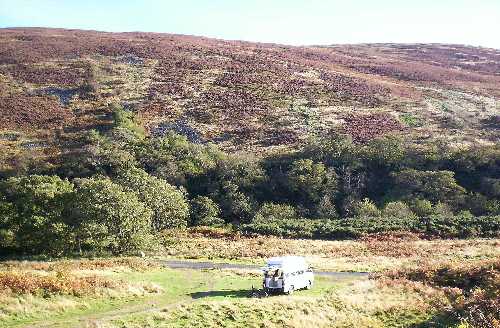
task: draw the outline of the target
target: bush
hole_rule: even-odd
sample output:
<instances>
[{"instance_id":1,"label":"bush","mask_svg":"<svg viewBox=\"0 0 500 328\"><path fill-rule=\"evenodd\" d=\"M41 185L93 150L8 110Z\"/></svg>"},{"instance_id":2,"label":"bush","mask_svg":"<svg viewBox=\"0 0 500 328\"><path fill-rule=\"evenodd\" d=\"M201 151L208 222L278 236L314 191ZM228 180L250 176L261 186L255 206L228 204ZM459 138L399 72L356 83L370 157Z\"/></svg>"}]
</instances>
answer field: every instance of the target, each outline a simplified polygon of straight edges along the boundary
<instances>
[{"instance_id":1,"label":"bush","mask_svg":"<svg viewBox=\"0 0 500 328\"><path fill-rule=\"evenodd\" d=\"M452 314L457 327L459 322L466 323L465 327L496 327L493 323L498 321L498 311L500 304L498 296L500 291L498 281L498 273L500 269L500 262L498 259L475 261L469 264L459 263L449 263L434 265L425 265L412 269L402 269L384 272L383 275L392 279L405 279L424 283L439 288L443 288L451 304L452 309L448 313Z\"/></svg>"},{"instance_id":2,"label":"bush","mask_svg":"<svg viewBox=\"0 0 500 328\"><path fill-rule=\"evenodd\" d=\"M165 229L187 227L189 216L189 205L184 194L177 188L169 184L164 180L152 176L140 169L132 169L120 172L116 181L119 184L127 191L135 194L139 200L143 202L153 213L151 223L154 230L159 231Z\"/></svg>"},{"instance_id":3,"label":"bush","mask_svg":"<svg viewBox=\"0 0 500 328\"><path fill-rule=\"evenodd\" d=\"M223 212L226 218L231 218L235 224L242 222L246 223L250 221L254 212L254 209L256 205L253 199L249 196L241 191L237 191L237 187L233 185L229 184L228 189L224 188L226 191L222 197L221 202Z\"/></svg>"},{"instance_id":4,"label":"bush","mask_svg":"<svg viewBox=\"0 0 500 328\"><path fill-rule=\"evenodd\" d=\"M444 238L457 238L484 237L497 238L500 234L500 216L490 216L472 217L468 215L462 216L443 216L435 215L420 219L421 230L430 235L437 236Z\"/></svg>"},{"instance_id":5,"label":"bush","mask_svg":"<svg viewBox=\"0 0 500 328\"><path fill-rule=\"evenodd\" d=\"M339 214L338 213L335 205L330 196L325 195L320 201L316 208L316 214L318 218L323 219L334 219L339 218Z\"/></svg>"},{"instance_id":6,"label":"bush","mask_svg":"<svg viewBox=\"0 0 500 328\"><path fill-rule=\"evenodd\" d=\"M280 219L272 218L274 219L262 220L256 220L250 224L243 225L239 228L246 233L253 233L265 235L270 235L291 238L312 238L316 229L316 225L313 220L303 219Z\"/></svg>"},{"instance_id":7,"label":"bush","mask_svg":"<svg viewBox=\"0 0 500 328\"><path fill-rule=\"evenodd\" d=\"M500 215L500 201L496 199L489 199L485 196L481 194L477 193L472 193L467 196L466 201L466 206L473 214L478 216L487 215Z\"/></svg>"},{"instance_id":8,"label":"bush","mask_svg":"<svg viewBox=\"0 0 500 328\"><path fill-rule=\"evenodd\" d=\"M153 212L140 201L134 193L126 191L119 185L106 178L79 179L73 213L76 226L76 238L80 249L99 250L108 250L116 254L137 250L147 246L151 238L151 219Z\"/></svg>"},{"instance_id":9,"label":"bush","mask_svg":"<svg viewBox=\"0 0 500 328\"><path fill-rule=\"evenodd\" d=\"M407 232L420 233L445 238L489 237L494 238L499 237L500 225L500 217L472 217L468 216L460 217L442 217L434 216L421 219L414 217L399 218L387 217L367 217L336 220L286 219L257 220L249 224L239 226L243 232L294 238L309 238L334 239L357 238L367 234L393 232Z\"/></svg>"},{"instance_id":10,"label":"bush","mask_svg":"<svg viewBox=\"0 0 500 328\"><path fill-rule=\"evenodd\" d=\"M438 202L438 203L434 205L433 212L434 215L447 216L453 216L454 214L451 208L448 204L440 202Z\"/></svg>"},{"instance_id":11,"label":"bush","mask_svg":"<svg viewBox=\"0 0 500 328\"><path fill-rule=\"evenodd\" d=\"M220 208L213 200L208 197L204 196L196 196L191 202L191 219L192 225L197 226L218 226L224 224L224 220L220 217Z\"/></svg>"},{"instance_id":12,"label":"bush","mask_svg":"<svg viewBox=\"0 0 500 328\"><path fill-rule=\"evenodd\" d=\"M144 169L151 173L168 181L169 183L177 185L187 185L188 179L206 174L209 170L214 168L218 159L222 158L222 153L215 147L211 145L205 145L190 143L186 137L172 133L169 133L163 137L147 139L134 146L134 152L138 161Z\"/></svg>"},{"instance_id":13,"label":"bush","mask_svg":"<svg viewBox=\"0 0 500 328\"><path fill-rule=\"evenodd\" d=\"M96 173L101 174L111 175L122 170L126 170L135 167L137 164L136 160L132 152L123 145L127 142L115 140L109 136L100 135L97 131L90 131L87 136L87 145L83 148L83 153L76 162L72 163L74 167L66 168L76 172L78 177L83 174L77 174L80 172L91 175ZM125 133L121 133L122 137Z\"/></svg>"},{"instance_id":14,"label":"bush","mask_svg":"<svg viewBox=\"0 0 500 328\"><path fill-rule=\"evenodd\" d=\"M145 134L144 128L137 122L136 115L132 111L126 110L122 107L118 105L112 105L112 111L114 126L117 129L122 129L127 130L133 133L137 137L143 139Z\"/></svg>"},{"instance_id":15,"label":"bush","mask_svg":"<svg viewBox=\"0 0 500 328\"><path fill-rule=\"evenodd\" d=\"M424 217L429 216L434 214L434 210L433 205L430 201L423 199L417 199L419 198L412 200L408 201L410 209L419 217Z\"/></svg>"}]
</instances>

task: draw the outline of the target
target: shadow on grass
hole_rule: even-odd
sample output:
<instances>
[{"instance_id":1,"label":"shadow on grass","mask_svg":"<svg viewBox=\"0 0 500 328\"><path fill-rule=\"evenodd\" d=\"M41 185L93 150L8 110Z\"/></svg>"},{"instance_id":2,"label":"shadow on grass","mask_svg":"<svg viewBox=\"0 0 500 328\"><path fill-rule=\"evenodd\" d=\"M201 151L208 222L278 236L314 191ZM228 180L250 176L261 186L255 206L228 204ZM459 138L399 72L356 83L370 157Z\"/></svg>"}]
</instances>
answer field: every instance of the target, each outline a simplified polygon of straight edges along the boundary
<instances>
[{"instance_id":1,"label":"shadow on grass","mask_svg":"<svg viewBox=\"0 0 500 328\"><path fill-rule=\"evenodd\" d=\"M249 289L242 289L240 290L220 290L206 291L190 293L191 298L196 299L205 298L216 297L220 297L239 298L250 297L253 290Z\"/></svg>"},{"instance_id":2,"label":"shadow on grass","mask_svg":"<svg viewBox=\"0 0 500 328\"><path fill-rule=\"evenodd\" d=\"M258 289L241 289L239 290L216 290L190 293L191 298L195 299L217 297L240 298L263 298L276 296L283 295L279 292L271 293L266 293L262 290Z\"/></svg>"}]
</instances>

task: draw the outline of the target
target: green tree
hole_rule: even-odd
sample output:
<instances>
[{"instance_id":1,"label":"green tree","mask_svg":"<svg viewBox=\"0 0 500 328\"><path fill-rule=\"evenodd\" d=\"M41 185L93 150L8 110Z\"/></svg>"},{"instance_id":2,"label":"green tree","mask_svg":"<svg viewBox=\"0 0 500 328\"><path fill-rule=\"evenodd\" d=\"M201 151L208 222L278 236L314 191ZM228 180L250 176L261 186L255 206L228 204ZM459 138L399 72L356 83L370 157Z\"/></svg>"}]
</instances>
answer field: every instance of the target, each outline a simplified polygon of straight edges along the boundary
<instances>
[{"instance_id":1,"label":"green tree","mask_svg":"<svg viewBox=\"0 0 500 328\"><path fill-rule=\"evenodd\" d=\"M407 169L402 171L393 173L393 177L395 182L395 190L397 195L407 199L416 198L420 198L427 199L433 202L437 202L439 201L451 204L456 204L460 203L465 195L465 189L458 184L454 178L454 172L448 171L420 171L412 169Z\"/></svg>"},{"instance_id":2,"label":"green tree","mask_svg":"<svg viewBox=\"0 0 500 328\"><path fill-rule=\"evenodd\" d=\"M223 217L234 222L249 222L253 216L256 202L255 199L260 197L267 177L259 162L253 158L249 157L228 156L217 161L215 167L210 170L202 177L194 181L193 189L195 193L208 195L219 203L221 207Z\"/></svg>"},{"instance_id":3,"label":"green tree","mask_svg":"<svg viewBox=\"0 0 500 328\"><path fill-rule=\"evenodd\" d=\"M435 204L433 208L433 214L448 217L446 216L450 217L454 215L453 211L449 205L445 203L439 202Z\"/></svg>"},{"instance_id":4,"label":"green tree","mask_svg":"<svg viewBox=\"0 0 500 328\"><path fill-rule=\"evenodd\" d=\"M382 216L390 218L398 218L403 219L412 218L410 219L416 218L416 217L415 213L413 213L408 205L403 202L399 201L394 201L396 202L390 202L386 204L382 211Z\"/></svg>"},{"instance_id":5,"label":"green tree","mask_svg":"<svg viewBox=\"0 0 500 328\"><path fill-rule=\"evenodd\" d=\"M226 182L221 189L221 196L220 196L222 207L224 213L226 218L230 218L234 223L245 222L249 222L251 219L254 212L255 204L256 202L248 195L238 190L238 186L230 182Z\"/></svg>"},{"instance_id":6,"label":"green tree","mask_svg":"<svg viewBox=\"0 0 500 328\"><path fill-rule=\"evenodd\" d=\"M0 189L4 199L0 201L0 209L2 218L0 222L0 229L4 230L5 235L10 236L11 244L25 252L32 253L42 253L46 252L60 254L71 249L72 241L72 230L70 224L66 219L66 213L67 207L74 195L74 188L73 184L56 176L48 176L33 175L10 178L0 184Z\"/></svg>"},{"instance_id":7,"label":"green tree","mask_svg":"<svg viewBox=\"0 0 500 328\"><path fill-rule=\"evenodd\" d=\"M394 135L389 135L382 137L371 140L367 145L362 148L364 158L368 161L374 163L379 166L388 167L398 167L402 162L405 156L405 147L402 138Z\"/></svg>"},{"instance_id":8,"label":"green tree","mask_svg":"<svg viewBox=\"0 0 500 328\"><path fill-rule=\"evenodd\" d=\"M336 133L332 133L328 138L315 139L304 148L303 157L313 159L314 161L326 163L324 165L339 167L348 165L354 169L361 165L360 148L353 143L352 138L348 135Z\"/></svg>"},{"instance_id":9,"label":"green tree","mask_svg":"<svg viewBox=\"0 0 500 328\"><path fill-rule=\"evenodd\" d=\"M220 208L213 200L208 197L204 196L196 196L191 202L191 221L193 225L198 226L216 226L224 224L224 220L220 216Z\"/></svg>"},{"instance_id":10,"label":"green tree","mask_svg":"<svg viewBox=\"0 0 500 328\"><path fill-rule=\"evenodd\" d=\"M357 201L354 205L353 211L354 217L364 218L373 217L379 217L381 214L375 203L369 199L365 198L361 201Z\"/></svg>"},{"instance_id":11,"label":"green tree","mask_svg":"<svg viewBox=\"0 0 500 328\"><path fill-rule=\"evenodd\" d=\"M117 131L113 134L114 138L106 135L102 135L96 131L92 130L88 134L85 141L86 145L84 146L82 155L78 157L76 163L72 163L72 169L76 168L76 170L84 173L84 175L100 174L111 175L119 171L126 170L137 166L137 162L133 154L130 150L128 144L131 140L126 135L126 131Z\"/></svg>"},{"instance_id":12,"label":"green tree","mask_svg":"<svg viewBox=\"0 0 500 328\"><path fill-rule=\"evenodd\" d=\"M209 170L214 168L217 162L222 156L222 152L212 145L205 145L190 143L186 137L171 132L161 138L153 138L147 139L135 146L135 155L139 162L146 171L151 173L166 180L170 183L177 185L186 185L190 178L199 176L204 174Z\"/></svg>"},{"instance_id":13,"label":"green tree","mask_svg":"<svg viewBox=\"0 0 500 328\"><path fill-rule=\"evenodd\" d=\"M325 195L334 195L337 191L337 175L333 169L328 169L323 163L316 163L309 159L300 159L293 162L288 173L288 178L289 186L294 195L294 199L303 205L309 208L316 208Z\"/></svg>"},{"instance_id":14,"label":"green tree","mask_svg":"<svg viewBox=\"0 0 500 328\"><path fill-rule=\"evenodd\" d=\"M324 195L318 204L316 210L316 214L317 218L324 219L334 219L339 217L336 207L332 199L329 195Z\"/></svg>"},{"instance_id":15,"label":"green tree","mask_svg":"<svg viewBox=\"0 0 500 328\"><path fill-rule=\"evenodd\" d=\"M466 201L467 207L473 214L477 216L488 215L500 215L500 201L497 199L490 199L483 195L479 193L471 193L467 195Z\"/></svg>"},{"instance_id":16,"label":"green tree","mask_svg":"<svg viewBox=\"0 0 500 328\"><path fill-rule=\"evenodd\" d=\"M129 170L120 172L116 180L126 191L134 193L145 205L153 211L152 222L152 228L157 231L170 228L183 228L187 226L189 217L189 205L183 192L174 186L170 185L164 180L150 175L143 170L135 168Z\"/></svg>"},{"instance_id":17,"label":"green tree","mask_svg":"<svg viewBox=\"0 0 500 328\"><path fill-rule=\"evenodd\" d=\"M120 185L113 183L109 178L90 178L77 180L77 189L73 215L75 221L77 242L81 248L95 250L108 250L116 254L136 250L146 246L151 239L151 223L152 211L143 203L137 197L134 193L125 191Z\"/></svg>"},{"instance_id":18,"label":"green tree","mask_svg":"<svg viewBox=\"0 0 500 328\"><path fill-rule=\"evenodd\" d=\"M427 217L434 214L434 210L432 202L428 200L416 198L417 199L412 199L408 201L410 209L419 217Z\"/></svg>"},{"instance_id":19,"label":"green tree","mask_svg":"<svg viewBox=\"0 0 500 328\"><path fill-rule=\"evenodd\" d=\"M281 220L290 220L297 219L297 214L295 210L292 206L284 204L266 203L261 206L261 207L257 212L254 217L253 222L261 222Z\"/></svg>"}]
</instances>

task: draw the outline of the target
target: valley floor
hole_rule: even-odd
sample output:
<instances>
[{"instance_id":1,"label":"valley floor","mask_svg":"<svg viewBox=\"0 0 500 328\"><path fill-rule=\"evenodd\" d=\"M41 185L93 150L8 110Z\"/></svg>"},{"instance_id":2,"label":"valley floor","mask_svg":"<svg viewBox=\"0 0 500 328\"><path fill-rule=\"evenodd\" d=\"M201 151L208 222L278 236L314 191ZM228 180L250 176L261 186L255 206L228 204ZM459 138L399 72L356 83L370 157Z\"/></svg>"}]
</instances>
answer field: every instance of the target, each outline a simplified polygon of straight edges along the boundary
<instances>
[{"instance_id":1,"label":"valley floor","mask_svg":"<svg viewBox=\"0 0 500 328\"><path fill-rule=\"evenodd\" d=\"M486 272L498 280L499 240L409 240L407 235L405 241L385 238L355 241L314 241L236 237L231 235L216 236L194 231L187 234L171 234L166 237L179 242L166 247L166 252L147 259L133 258L121 258L42 261L0 261L0 327L239 327L449 327L468 326L452 315L455 304L449 292L458 293L457 288L443 288L430 281L419 281L403 271L429 267L424 276L431 277L439 263L462 263L462 267L487 267ZM251 267L206 269L166 268L166 258L197 262L208 259L231 263L248 263L263 264L263 258L284 252L284 246L292 253L310 256L315 266L328 271L372 271L371 275L317 275L314 289L306 291L298 291L290 296L276 296L260 299L249 298L252 286L259 287L261 283L260 273ZM499 282L492 279L494 291ZM244 253L255 251L257 245L259 254ZM469 271L477 277L480 273Z\"/></svg>"}]
</instances>

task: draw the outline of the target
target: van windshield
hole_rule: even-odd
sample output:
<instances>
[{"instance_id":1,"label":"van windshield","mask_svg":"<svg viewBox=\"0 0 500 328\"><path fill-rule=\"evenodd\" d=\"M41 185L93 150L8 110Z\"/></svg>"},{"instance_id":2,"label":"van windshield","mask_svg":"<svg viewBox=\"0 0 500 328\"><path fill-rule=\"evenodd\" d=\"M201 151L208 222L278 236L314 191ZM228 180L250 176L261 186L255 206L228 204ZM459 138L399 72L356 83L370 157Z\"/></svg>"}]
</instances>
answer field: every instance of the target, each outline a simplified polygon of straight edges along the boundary
<instances>
[{"instance_id":1,"label":"van windshield","mask_svg":"<svg viewBox=\"0 0 500 328\"><path fill-rule=\"evenodd\" d=\"M275 269L273 270L269 270L265 272L265 276L268 277L281 277L282 275L282 271L279 269Z\"/></svg>"}]
</instances>

